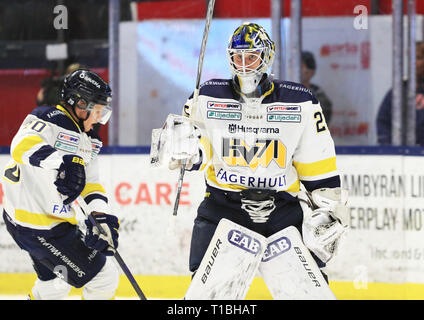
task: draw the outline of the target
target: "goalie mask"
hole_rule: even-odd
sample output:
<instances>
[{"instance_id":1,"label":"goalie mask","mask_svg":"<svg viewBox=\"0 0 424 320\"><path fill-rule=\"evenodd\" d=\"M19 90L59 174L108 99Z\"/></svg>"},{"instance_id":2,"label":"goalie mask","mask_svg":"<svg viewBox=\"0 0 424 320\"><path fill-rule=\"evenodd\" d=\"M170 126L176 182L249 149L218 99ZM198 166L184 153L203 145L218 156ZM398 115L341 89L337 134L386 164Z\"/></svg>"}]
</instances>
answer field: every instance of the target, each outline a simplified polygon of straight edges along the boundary
<instances>
[{"instance_id":1,"label":"goalie mask","mask_svg":"<svg viewBox=\"0 0 424 320\"><path fill-rule=\"evenodd\" d=\"M85 69L79 69L67 76L64 80L63 89L62 87L61 96L62 100L69 106L70 106L76 115L75 108L77 108L88 111L86 119L79 119L82 121L86 120L94 109L96 105L102 105L99 123L106 124L110 117L112 112L111 104L112 98L111 90L108 84L96 73Z\"/></svg>"},{"instance_id":2,"label":"goalie mask","mask_svg":"<svg viewBox=\"0 0 424 320\"><path fill-rule=\"evenodd\" d=\"M253 23L245 23L236 29L230 38L227 50L227 55L232 73L236 84L242 93L247 95L256 91L263 77L263 76L272 65L274 58L275 45L268 35L263 27Z\"/></svg>"}]
</instances>

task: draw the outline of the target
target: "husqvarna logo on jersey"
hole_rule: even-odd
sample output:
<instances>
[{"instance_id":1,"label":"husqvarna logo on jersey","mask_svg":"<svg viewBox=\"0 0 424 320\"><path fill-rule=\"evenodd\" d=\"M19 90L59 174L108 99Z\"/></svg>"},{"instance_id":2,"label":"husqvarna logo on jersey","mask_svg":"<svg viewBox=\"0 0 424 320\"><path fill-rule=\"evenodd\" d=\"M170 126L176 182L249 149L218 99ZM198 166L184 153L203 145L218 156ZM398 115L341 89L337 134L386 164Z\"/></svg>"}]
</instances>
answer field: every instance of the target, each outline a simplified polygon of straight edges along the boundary
<instances>
[{"instance_id":1,"label":"husqvarna logo on jersey","mask_svg":"<svg viewBox=\"0 0 424 320\"><path fill-rule=\"evenodd\" d=\"M260 241L238 230L231 230L228 234L228 241L232 244L244 250L253 254L255 254L259 253L261 249L261 245Z\"/></svg>"},{"instance_id":2,"label":"husqvarna logo on jersey","mask_svg":"<svg viewBox=\"0 0 424 320\"><path fill-rule=\"evenodd\" d=\"M258 166L267 167L274 160L280 168L285 168L286 164L286 148L280 140L274 139L256 139L254 144L250 147L243 139L231 138L223 138L222 147L222 158L228 166L245 166L250 167L253 172L257 169Z\"/></svg>"},{"instance_id":3,"label":"husqvarna logo on jersey","mask_svg":"<svg viewBox=\"0 0 424 320\"><path fill-rule=\"evenodd\" d=\"M262 261L265 262L269 261L269 260L273 259L287 251L291 248L291 244L290 240L286 237L282 237L273 241L268 244L263 256Z\"/></svg>"},{"instance_id":4,"label":"husqvarna logo on jersey","mask_svg":"<svg viewBox=\"0 0 424 320\"><path fill-rule=\"evenodd\" d=\"M242 125L234 124L230 124L229 123L228 128L229 133L236 133L240 132L245 133L252 133L256 134L260 133L267 134L278 134L279 132L279 128L277 127L272 128L260 127L249 127Z\"/></svg>"}]
</instances>

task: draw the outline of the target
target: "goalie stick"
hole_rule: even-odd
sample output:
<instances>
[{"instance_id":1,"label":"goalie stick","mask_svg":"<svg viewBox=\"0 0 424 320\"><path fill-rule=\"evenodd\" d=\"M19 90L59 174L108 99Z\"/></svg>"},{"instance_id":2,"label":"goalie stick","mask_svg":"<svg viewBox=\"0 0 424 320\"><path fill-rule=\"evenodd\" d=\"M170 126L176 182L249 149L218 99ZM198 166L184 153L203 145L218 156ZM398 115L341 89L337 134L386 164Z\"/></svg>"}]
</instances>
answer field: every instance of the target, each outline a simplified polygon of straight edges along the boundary
<instances>
[{"instance_id":1,"label":"goalie stick","mask_svg":"<svg viewBox=\"0 0 424 320\"><path fill-rule=\"evenodd\" d=\"M198 63L196 85L193 94L193 99L192 108L190 112L190 117L196 113L197 103L199 93L202 69L203 63L210 26L213 15L214 10L215 0L209 0L208 5L205 24L201 46L200 51ZM186 167L187 163L186 159L184 159L181 166L179 176L177 188L177 192L175 201L174 206L172 218L175 218L177 214L183 181Z\"/></svg>"},{"instance_id":2,"label":"goalie stick","mask_svg":"<svg viewBox=\"0 0 424 320\"><path fill-rule=\"evenodd\" d=\"M117 250L114 251L114 257L129 281L136 292L140 300L147 300L147 299L138 284L120 255ZM81 210L84 214L98 229L101 234L107 235L104 230L91 213L89 213L88 206L82 196L79 196L77 200Z\"/></svg>"}]
</instances>

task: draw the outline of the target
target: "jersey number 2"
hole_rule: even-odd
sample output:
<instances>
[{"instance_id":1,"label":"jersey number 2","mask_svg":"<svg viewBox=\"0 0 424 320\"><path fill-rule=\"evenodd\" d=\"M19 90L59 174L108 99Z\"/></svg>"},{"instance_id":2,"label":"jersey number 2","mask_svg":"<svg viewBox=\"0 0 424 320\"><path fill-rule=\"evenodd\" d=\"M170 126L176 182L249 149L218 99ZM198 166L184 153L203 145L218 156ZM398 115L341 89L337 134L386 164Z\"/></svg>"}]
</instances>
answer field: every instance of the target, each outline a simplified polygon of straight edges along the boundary
<instances>
[{"instance_id":1,"label":"jersey number 2","mask_svg":"<svg viewBox=\"0 0 424 320\"><path fill-rule=\"evenodd\" d=\"M318 133L321 132L325 131L327 129L325 124L323 114L319 111L314 113L314 118L316 121L316 128Z\"/></svg>"}]
</instances>

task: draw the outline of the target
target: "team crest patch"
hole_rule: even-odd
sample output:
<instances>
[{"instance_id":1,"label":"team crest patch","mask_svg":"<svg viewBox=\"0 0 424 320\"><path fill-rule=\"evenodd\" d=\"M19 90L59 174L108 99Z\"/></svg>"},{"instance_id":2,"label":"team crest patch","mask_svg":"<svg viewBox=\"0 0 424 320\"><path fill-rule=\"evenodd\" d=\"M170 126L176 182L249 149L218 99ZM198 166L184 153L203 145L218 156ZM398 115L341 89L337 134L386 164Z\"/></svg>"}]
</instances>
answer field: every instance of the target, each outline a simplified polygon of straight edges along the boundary
<instances>
[{"instance_id":1,"label":"team crest patch","mask_svg":"<svg viewBox=\"0 0 424 320\"><path fill-rule=\"evenodd\" d=\"M222 143L222 148L221 159L229 166L249 167L254 173L259 166L265 168L269 166L271 162L275 162L280 168L286 168L286 147L279 139L265 139L259 138L254 141L254 143L249 145L244 139L234 138L223 138Z\"/></svg>"},{"instance_id":2,"label":"team crest patch","mask_svg":"<svg viewBox=\"0 0 424 320\"><path fill-rule=\"evenodd\" d=\"M241 110L241 104L234 103L220 102L208 101L207 106L208 109L227 110Z\"/></svg>"},{"instance_id":3,"label":"team crest patch","mask_svg":"<svg viewBox=\"0 0 424 320\"><path fill-rule=\"evenodd\" d=\"M273 106L268 106L267 108L267 112L301 112L301 106L297 105L275 105Z\"/></svg>"},{"instance_id":4,"label":"team crest patch","mask_svg":"<svg viewBox=\"0 0 424 320\"><path fill-rule=\"evenodd\" d=\"M242 114L238 112L226 112L214 111L208 110L207 113L207 118L213 119L226 120L233 120L238 121L242 119Z\"/></svg>"},{"instance_id":5,"label":"team crest patch","mask_svg":"<svg viewBox=\"0 0 424 320\"><path fill-rule=\"evenodd\" d=\"M299 114L268 114L267 117L267 121L270 122L287 122L300 123L301 121L301 115Z\"/></svg>"}]
</instances>

